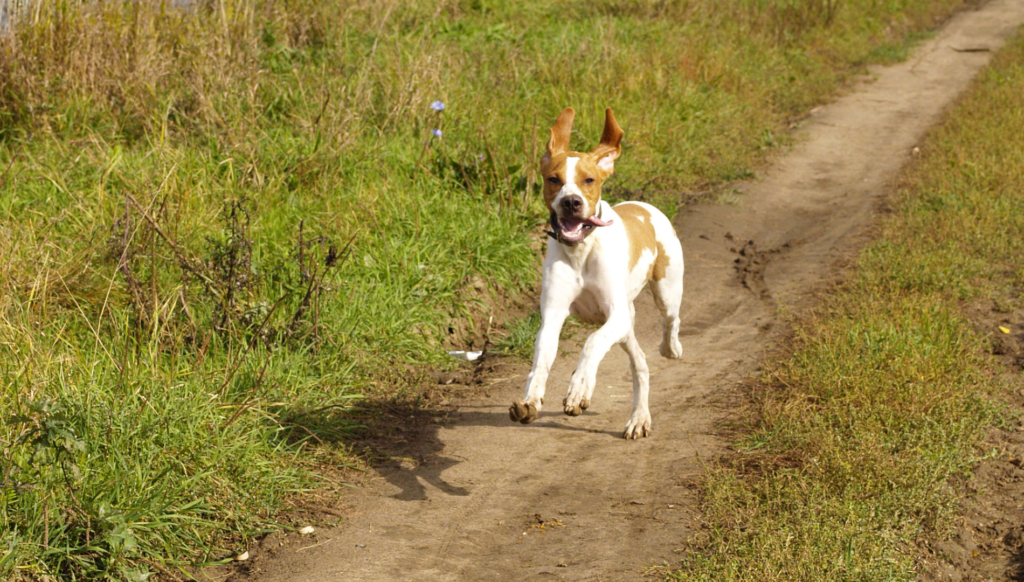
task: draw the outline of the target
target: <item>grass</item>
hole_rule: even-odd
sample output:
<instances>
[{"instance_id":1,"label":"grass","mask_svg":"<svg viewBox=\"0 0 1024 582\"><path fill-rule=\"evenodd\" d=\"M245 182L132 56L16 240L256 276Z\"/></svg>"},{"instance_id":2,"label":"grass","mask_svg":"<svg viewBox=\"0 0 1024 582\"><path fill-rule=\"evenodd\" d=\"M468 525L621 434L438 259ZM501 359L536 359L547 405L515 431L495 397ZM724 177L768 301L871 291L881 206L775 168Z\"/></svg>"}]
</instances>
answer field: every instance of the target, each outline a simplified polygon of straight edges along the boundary
<instances>
[{"instance_id":1,"label":"grass","mask_svg":"<svg viewBox=\"0 0 1024 582\"><path fill-rule=\"evenodd\" d=\"M327 485L330 466L354 462L344 443L359 428L354 411L366 396L415 390L416 369L446 365L444 351L469 341L459 333L492 304L536 284L537 257L529 238L543 217L536 192L536 165L551 116L568 104L581 112L574 146L590 145L599 133L603 107L612 106L627 132L626 150L607 196L651 200L670 212L710 184L748 175L780 144L790 121L831 96L866 63L885 60L878 47L901 47L961 4L953 0L792 2L607 0L504 3L490 1L340 2L227 0L177 9L172 2L27 2L0 35L0 506L0 577L7 579L133 579L227 558L255 536L283 526L276 511L293 496Z\"/></svg>"},{"instance_id":2,"label":"grass","mask_svg":"<svg viewBox=\"0 0 1024 582\"><path fill-rule=\"evenodd\" d=\"M526 360L530 360L533 355L534 342L539 331L541 322L540 313L534 312L523 318L510 322L505 335L496 342L496 347L504 354Z\"/></svg>"},{"instance_id":3,"label":"grass","mask_svg":"<svg viewBox=\"0 0 1024 582\"><path fill-rule=\"evenodd\" d=\"M893 200L893 214L884 220L878 240L863 250L852 273L816 314L799 323L792 356L771 362L763 383L753 394L761 423L738 443L735 464L713 471L705 487L706 530L671 580L912 580L917 577L919 543L948 535L962 495L955 483L970 474L974 463L992 453L981 443L987 429L1002 425L1010 414L1000 403L999 394L1022 380L1019 370L1008 376L991 355L990 334L999 333L967 318L970 304L997 304L1010 311L1024 307L1024 271L1020 264L1024 243L1017 234L1023 229L1024 138L1019 131L1024 109L1024 36L1018 35L928 139Z\"/></svg>"}]
</instances>

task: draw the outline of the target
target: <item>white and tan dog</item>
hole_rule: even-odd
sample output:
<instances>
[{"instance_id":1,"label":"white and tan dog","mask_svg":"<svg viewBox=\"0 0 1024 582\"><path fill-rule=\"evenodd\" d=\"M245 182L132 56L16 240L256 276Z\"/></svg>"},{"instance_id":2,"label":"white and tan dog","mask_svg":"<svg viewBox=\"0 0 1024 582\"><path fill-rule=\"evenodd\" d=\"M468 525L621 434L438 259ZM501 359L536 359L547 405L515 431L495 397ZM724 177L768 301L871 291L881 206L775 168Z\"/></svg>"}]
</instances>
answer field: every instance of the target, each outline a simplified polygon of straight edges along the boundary
<instances>
[{"instance_id":1,"label":"white and tan dog","mask_svg":"<svg viewBox=\"0 0 1024 582\"><path fill-rule=\"evenodd\" d=\"M667 358L680 358L682 349L678 339L680 306L683 290L683 257L680 243L668 218L653 206L638 202L624 202L613 207L600 199L602 182L613 173L615 159L620 155L623 132L608 108L600 144L589 153L567 150L575 112L568 107L558 116L541 162L545 201L549 210L551 227L543 270L541 302L542 325L536 339L532 369L528 377L524 399L513 403L509 410L511 419L526 424L536 419L542 407L548 375L557 351L561 327L569 313L585 322L602 325L586 340L578 365L570 381L563 407L565 414L576 416L589 406L593 394L599 363L614 344L621 344L630 358L633 381L633 409L623 436L629 440L648 436L652 425L648 404L649 368L634 334L634 299L649 282L657 306L665 318L660 353Z\"/></svg>"}]
</instances>

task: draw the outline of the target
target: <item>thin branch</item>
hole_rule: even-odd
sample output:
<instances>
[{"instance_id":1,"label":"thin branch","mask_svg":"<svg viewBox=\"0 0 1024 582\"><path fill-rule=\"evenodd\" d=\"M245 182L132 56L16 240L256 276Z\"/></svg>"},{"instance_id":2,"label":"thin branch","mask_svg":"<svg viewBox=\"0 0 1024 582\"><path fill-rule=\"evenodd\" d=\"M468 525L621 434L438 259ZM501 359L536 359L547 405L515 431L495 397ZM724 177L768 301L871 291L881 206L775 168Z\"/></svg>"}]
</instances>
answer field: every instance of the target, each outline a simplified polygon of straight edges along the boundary
<instances>
[{"instance_id":1,"label":"thin branch","mask_svg":"<svg viewBox=\"0 0 1024 582\"><path fill-rule=\"evenodd\" d=\"M223 395L225 389L252 348L261 335L265 327L271 318L283 301L289 294L287 293L277 300L272 308L252 337L248 343L246 349L232 367L219 390L219 394Z\"/></svg>"}]
</instances>

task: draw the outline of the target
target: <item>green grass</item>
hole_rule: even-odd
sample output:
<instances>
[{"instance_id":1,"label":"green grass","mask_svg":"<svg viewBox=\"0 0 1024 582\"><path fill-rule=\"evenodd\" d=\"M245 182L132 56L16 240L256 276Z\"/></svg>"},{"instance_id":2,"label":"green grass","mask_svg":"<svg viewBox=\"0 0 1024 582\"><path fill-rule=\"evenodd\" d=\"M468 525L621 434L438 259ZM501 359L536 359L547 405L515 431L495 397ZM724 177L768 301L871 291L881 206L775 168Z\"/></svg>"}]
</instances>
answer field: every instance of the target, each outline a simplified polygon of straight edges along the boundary
<instances>
[{"instance_id":1,"label":"green grass","mask_svg":"<svg viewBox=\"0 0 1024 582\"><path fill-rule=\"evenodd\" d=\"M33 579L141 578L151 572L220 559L279 523L277 511L290 497L326 484L325 467L353 462L344 442L359 427L353 410L367 394L413 392L419 368L445 365L445 347L464 347L459 331L492 303L536 285L538 268L530 237L543 218L536 185L537 160L552 116L569 104L580 112L574 147L590 146L599 134L603 108L611 105L626 130L625 152L607 196L649 199L670 212L708 185L752 174L770 149L785 145L788 122L833 94L866 63L889 59L877 47L900 47L959 5L953 0L798 2L610 0L502 3L491 0L343 3L224 0L185 10L154 2L36 2L0 40L0 502L0 578ZM437 99L448 105L440 114L428 106Z\"/></svg>"},{"instance_id":2,"label":"green grass","mask_svg":"<svg viewBox=\"0 0 1024 582\"><path fill-rule=\"evenodd\" d=\"M1024 228L1024 135L1018 130L1024 120L1024 36L1018 36L928 139L893 202L894 212L884 223L878 240L863 251L853 271L815 316L799 322L791 358L770 362L764 384L753 393L760 425L738 443L735 464L712 471L704 490L707 528L671 580L915 580L919 542L948 535L962 496L955 483L969 475L974 463L992 453L981 445L986 429L1003 424L1009 414L999 403L999 392L1022 377L1007 377L990 355L989 333L967 318L965 305L995 303L1011 310L1024 307L1023 239L1018 235Z\"/></svg>"},{"instance_id":3,"label":"green grass","mask_svg":"<svg viewBox=\"0 0 1024 582\"><path fill-rule=\"evenodd\" d=\"M502 353L525 360L531 360L533 353L533 346L540 328L541 318L539 313L534 312L523 318L509 322L506 334L496 342L496 346Z\"/></svg>"}]
</instances>

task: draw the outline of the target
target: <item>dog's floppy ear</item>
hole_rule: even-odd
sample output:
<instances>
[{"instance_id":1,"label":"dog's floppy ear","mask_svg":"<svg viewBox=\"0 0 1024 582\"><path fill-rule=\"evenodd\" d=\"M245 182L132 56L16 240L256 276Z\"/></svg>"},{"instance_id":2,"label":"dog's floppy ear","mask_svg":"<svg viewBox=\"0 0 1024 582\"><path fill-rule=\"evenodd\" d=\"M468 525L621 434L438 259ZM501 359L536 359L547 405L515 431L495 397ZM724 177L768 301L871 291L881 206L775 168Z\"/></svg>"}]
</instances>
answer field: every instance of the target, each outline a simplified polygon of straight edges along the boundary
<instances>
[{"instance_id":1,"label":"dog's floppy ear","mask_svg":"<svg viewBox=\"0 0 1024 582\"><path fill-rule=\"evenodd\" d=\"M606 108L606 116L605 125L600 143L591 153L598 158L597 167L610 174L614 169L614 160L621 154L621 142L624 132L618 124L615 119L611 108Z\"/></svg>"},{"instance_id":2,"label":"dog's floppy ear","mask_svg":"<svg viewBox=\"0 0 1024 582\"><path fill-rule=\"evenodd\" d=\"M559 115L555 123L550 129L550 138L547 144L547 150L542 159L542 162L549 162L553 154L566 152L568 148L575 112L571 107L566 107Z\"/></svg>"}]
</instances>

